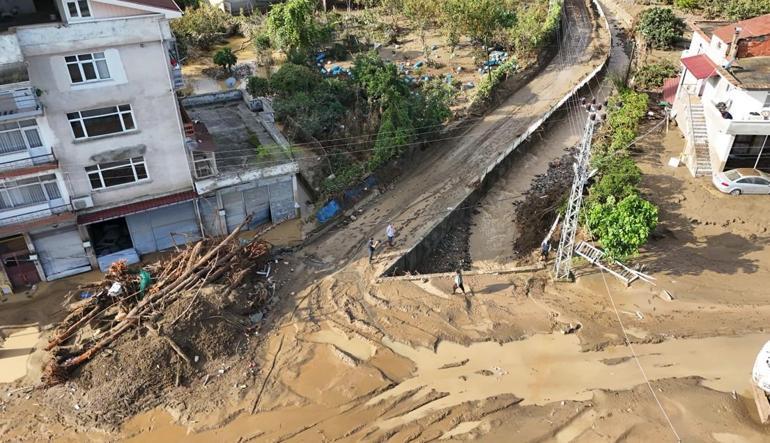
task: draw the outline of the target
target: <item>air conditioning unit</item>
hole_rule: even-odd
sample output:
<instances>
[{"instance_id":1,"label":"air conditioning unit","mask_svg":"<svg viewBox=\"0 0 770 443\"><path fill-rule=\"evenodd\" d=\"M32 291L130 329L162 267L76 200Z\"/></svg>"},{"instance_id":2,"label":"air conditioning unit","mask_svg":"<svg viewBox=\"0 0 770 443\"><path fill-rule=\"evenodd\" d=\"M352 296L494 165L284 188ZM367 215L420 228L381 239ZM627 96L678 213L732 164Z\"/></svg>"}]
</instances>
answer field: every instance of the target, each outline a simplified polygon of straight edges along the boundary
<instances>
[{"instance_id":1,"label":"air conditioning unit","mask_svg":"<svg viewBox=\"0 0 770 443\"><path fill-rule=\"evenodd\" d=\"M71 200L72 205L75 210L81 210L90 208L94 206L93 200L91 196L84 197L74 198Z\"/></svg>"}]
</instances>

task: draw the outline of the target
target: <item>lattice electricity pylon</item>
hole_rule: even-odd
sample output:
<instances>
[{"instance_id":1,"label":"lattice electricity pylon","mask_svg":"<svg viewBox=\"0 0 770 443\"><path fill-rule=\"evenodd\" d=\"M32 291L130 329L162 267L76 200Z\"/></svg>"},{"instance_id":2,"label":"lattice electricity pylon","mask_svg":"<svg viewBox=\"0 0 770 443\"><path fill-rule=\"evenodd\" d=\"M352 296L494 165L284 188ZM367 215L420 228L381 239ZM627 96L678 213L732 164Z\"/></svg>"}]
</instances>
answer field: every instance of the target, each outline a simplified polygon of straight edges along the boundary
<instances>
[{"instance_id":1,"label":"lattice electricity pylon","mask_svg":"<svg viewBox=\"0 0 770 443\"><path fill-rule=\"evenodd\" d=\"M567 209L563 223L554 269L554 279L558 281L570 280L571 263L575 245L575 236L578 225L584 187L590 173L589 167L590 163L591 145L595 126L598 122L598 116L592 112L587 119L579 151L577 155L576 161L573 165L575 172Z\"/></svg>"}]
</instances>

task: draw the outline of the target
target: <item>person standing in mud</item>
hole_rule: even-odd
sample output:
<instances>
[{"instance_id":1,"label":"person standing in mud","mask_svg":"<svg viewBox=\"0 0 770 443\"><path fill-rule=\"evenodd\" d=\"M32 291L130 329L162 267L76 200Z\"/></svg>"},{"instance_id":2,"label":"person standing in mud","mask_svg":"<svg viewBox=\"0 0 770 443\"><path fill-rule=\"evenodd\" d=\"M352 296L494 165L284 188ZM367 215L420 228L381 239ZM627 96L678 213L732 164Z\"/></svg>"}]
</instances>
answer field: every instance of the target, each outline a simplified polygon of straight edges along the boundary
<instances>
[{"instance_id":1,"label":"person standing in mud","mask_svg":"<svg viewBox=\"0 0 770 443\"><path fill-rule=\"evenodd\" d=\"M542 243L541 244L541 259L543 262L547 262L550 249L550 244L548 240L549 239L544 239Z\"/></svg>"},{"instance_id":2,"label":"person standing in mud","mask_svg":"<svg viewBox=\"0 0 770 443\"><path fill-rule=\"evenodd\" d=\"M388 241L389 246L393 248L395 234L395 230L391 223L389 223L386 228L386 234Z\"/></svg>"},{"instance_id":3,"label":"person standing in mud","mask_svg":"<svg viewBox=\"0 0 770 443\"><path fill-rule=\"evenodd\" d=\"M371 236L367 243L367 245L369 256L369 261L370 265L372 263L374 254L377 244L373 238Z\"/></svg>"},{"instance_id":4,"label":"person standing in mud","mask_svg":"<svg viewBox=\"0 0 770 443\"><path fill-rule=\"evenodd\" d=\"M464 287L462 274L460 269L458 269L454 277L454 281L452 294L456 294L455 293L458 288L461 290L463 295L467 294L466 293Z\"/></svg>"}]
</instances>

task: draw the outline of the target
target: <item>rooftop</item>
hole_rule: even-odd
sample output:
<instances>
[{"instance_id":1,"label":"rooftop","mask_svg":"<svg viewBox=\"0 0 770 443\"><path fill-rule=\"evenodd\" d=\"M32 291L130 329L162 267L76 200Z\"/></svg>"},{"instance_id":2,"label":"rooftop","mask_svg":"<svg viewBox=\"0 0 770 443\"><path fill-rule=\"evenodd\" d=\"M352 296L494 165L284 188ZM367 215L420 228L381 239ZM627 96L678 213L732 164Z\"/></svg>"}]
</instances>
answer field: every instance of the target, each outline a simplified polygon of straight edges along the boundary
<instances>
[{"instance_id":1,"label":"rooftop","mask_svg":"<svg viewBox=\"0 0 770 443\"><path fill-rule=\"evenodd\" d=\"M730 82L734 86L748 90L770 90L770 56L755 57L738 59L729 70L719 67L717 68L720 74Z\"/></svg>"},{"instance_id":2,"label":"rooftop","mask_svg":"<svg viewBox=\"0 0 770 443\"><path fill-rule=\"evenodd\" d=\"M727 43L731 42L737 26L741 28L739 38L759 37L770 34L770 14L764 15L718 27L713 33L723 41Z\"/></svg>"},{"instance_id":3,"label":"rooftop","mask_svg":"<svg viewBox=\"0 0 770 443\"><path fill-rule=\"evenodd\" d=\"M198 151L214 152L217 169L219 173L237 172L260 168L264 168L294 161L289 154L271 135L265 127L260 117L249 109L240 95L234 95L235 99L195 101L199 96L187 98L182 101L185 112L193 122Z\"/></svg>"}]
</instances>

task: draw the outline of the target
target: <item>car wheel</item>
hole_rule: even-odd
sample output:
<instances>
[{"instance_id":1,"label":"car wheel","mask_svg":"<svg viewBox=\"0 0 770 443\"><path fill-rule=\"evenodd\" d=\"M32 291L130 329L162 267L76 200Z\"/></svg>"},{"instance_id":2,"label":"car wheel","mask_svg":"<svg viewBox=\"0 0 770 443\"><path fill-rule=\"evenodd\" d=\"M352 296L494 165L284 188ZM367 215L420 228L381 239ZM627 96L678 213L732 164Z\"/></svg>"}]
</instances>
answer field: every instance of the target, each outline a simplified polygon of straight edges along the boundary
<instances>
[{"instance_id":1,"label":"car wheel","mask_svg":"<svg viewBox=\"0 0 770 443\"><path fill-rule=\"evenodd\" d=\"M730 195L737 196L741 195L741 190L739 189L732 189L734 190L730 191Z\"/></svg>"}]
</instances>

